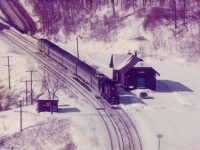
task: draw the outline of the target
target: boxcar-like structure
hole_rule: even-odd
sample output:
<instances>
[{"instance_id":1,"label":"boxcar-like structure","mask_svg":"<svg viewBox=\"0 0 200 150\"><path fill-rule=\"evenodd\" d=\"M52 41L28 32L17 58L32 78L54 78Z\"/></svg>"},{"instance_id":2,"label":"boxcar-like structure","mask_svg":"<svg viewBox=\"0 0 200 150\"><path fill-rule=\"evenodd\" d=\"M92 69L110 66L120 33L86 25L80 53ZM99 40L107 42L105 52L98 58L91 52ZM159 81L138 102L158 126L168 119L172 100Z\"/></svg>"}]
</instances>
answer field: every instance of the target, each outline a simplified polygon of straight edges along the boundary
<instances>
[{"instance_id":1,"label":"boxcar-like structure","mask_svg":"<svg viewBox=\"0 0 200 150\"><path fill-rule=\"evenodd\" d=\"M147 89L156 90L156 75L160 75L159 73L141 59L136 56L138 55L133 55L129 53L130 54L126 54L118 55L120 54L112 55L112 56L110 64L110 67L113 68L113 78L114 82L118 84L123 88L128 89L126 90L135 89Z\"/></svg>"},{"instance_id":2,"label":"boxcar-like structure","mask_svg":"<svg viewBox=\"0 0 200 150\"><path fill-rule=\"evenodd\" d=\"M37 109L38 113L43 112L58 112L58 100L38 100L37 103Z\"/></svg>"}]
</instances>

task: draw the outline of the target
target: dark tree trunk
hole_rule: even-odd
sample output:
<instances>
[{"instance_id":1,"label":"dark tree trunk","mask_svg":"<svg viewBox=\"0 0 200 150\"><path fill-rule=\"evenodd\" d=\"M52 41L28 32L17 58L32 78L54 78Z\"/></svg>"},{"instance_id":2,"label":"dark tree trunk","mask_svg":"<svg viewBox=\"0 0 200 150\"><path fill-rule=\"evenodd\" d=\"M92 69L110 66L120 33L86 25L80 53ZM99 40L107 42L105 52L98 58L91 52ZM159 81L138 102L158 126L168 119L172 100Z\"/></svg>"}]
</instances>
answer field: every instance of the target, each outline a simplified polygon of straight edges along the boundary
<instances>
[{"instance_id":1,"label":"dark tree trunk","mask_svg":"<svg viewBox=\"0 0 200 150\"><path fill-rule=\"evenodd\" d=\"M184 12L183 17L183 25L186 26L186 0L183 0L184 7L184 11L183 14Z\"/></svg>"},{"instance_id":2,"label":"dark tree trunk","mask_svg":"<svg viewBox=\"0 0 200 150\"><path fill-rule=\"evenodd\" d=\"M113 12L114 15L115 13L115 4L114 0L111 0Z\"/></svg>"},{"instance_id":3,"label":"dark tree trunk","mask_svg":"<svg viewBox=\"0 0 200 150\"><path fill-rule=\"evenodd\" d=\"M170 6L172 9L173 5L172 0L170 0Z\"/></svg>"},{"instance_id":4,"label":"dark tree trunk","mask_svg":"<svg viewBox=\"0 0 200 150\"><path fill-rule=\"evenodd\" d=\"M98 6L100 9L101 11L101 0L98 0Z\"/></svg>"},{"instance_id":5,"label":"dark tree trunk","mask_svg":"<svg viewBox=\"0 0 200 150\"><path fill-rule=\"evenodd\" d=\"M160 0L160 5L163 9L164 4L164 0Z\"/></svg>"},{"instance_id":6,"label":"dark tree trunk","mask_svg":"<svg viewBox=\"0 0 200 150\"><path fill-rule=\"evenodd\" d=\"M176 4L176 0L173 0L173 4L174 12L174 18L175 26L175 30L177 27L177 11Z\"/></svg>"},{"instance_id":7,"label":"dark tree trunk","mask_svg":"<svg viewBox=\"0 0 200 150\"><path fill-rule=\"evenodd\" d=\"M135 0L132 0L132 7L134 11L135 9Z\"/></svg>"},{"instance_id":8,"label":"dark tree trunk","mask_svg":"<svg viewBox=\"0 0 200 150\"><path fill-rule=\"evenodd\" d=\"M143 0L143 11L145 14L145 4L146 4L145 0Z\"/></svg>"},{"instance_id":9,"label":"dark tree trunk","mask_svg":"<svg viewBox=\"0 0 200 150\"><path fill-rule=\"evenodd\" d=\"M90 10L94 9L92 8L93 6L93 0L90 0Z\"/></svg>"}]
</instances>

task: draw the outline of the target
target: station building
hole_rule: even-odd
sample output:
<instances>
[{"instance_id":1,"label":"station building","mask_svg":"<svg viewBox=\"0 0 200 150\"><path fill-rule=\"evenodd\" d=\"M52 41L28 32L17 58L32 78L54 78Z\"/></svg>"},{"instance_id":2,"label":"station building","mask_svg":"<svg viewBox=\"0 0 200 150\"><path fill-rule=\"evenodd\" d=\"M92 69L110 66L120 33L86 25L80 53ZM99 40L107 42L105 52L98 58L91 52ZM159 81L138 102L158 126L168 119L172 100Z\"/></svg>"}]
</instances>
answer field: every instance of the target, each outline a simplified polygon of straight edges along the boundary
<instances>
[{"instance_id":1,"label":"station building","mask_svg":"<svg viewBox=\"0 0 200 150\"><path fill-rule=\"evenodd\" d=\"M113 68L113 81L118 84L123 88L127 90L138 89L147 89L156 90L156 75L160 75L158 72L149 65L142 60L142 59L137 57L137 53L134 55L130 53L126 54L113 54L111 57L110 64L110 68Z\"/></svg>"}]
</instances>

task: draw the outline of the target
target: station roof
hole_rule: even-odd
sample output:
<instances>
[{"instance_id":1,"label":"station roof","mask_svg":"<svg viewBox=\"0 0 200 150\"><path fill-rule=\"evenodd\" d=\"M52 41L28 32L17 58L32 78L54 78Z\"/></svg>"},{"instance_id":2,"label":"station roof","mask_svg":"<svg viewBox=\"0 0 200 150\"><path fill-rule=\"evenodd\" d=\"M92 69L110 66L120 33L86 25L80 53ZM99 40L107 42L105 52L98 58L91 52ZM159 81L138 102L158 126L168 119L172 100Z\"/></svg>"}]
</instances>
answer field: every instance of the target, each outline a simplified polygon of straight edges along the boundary
<instances>
[{"instance_id":1,"label":"station roof","mask_svg":"<svg viewBox=\"0 0 200 150\"><path fill-rule=\"evenodd\" d=\"M130 53L126 54L112 54L112 55L110 63L110 68L113 68L115 70L119 70L123 68L123 67L128 65L131 64L134 66L138 61L142 61L143 60L139 58L134 55L133 55Z\"/></svg>"},{"instance_id":2,"label":"station roof","mask_svg":"<svg viewBox=\"0 0 200 150\"><path fill-rule=\"evenodd\" d=\"M133 68L137 69L140 68L144 68L149 69L149 68L153 69L158 75L160 74L149 65L146 63L140 58L139 58L136 56L130 53L127 54L113 54L111 58L110 64L110 68L114 68L112 69L117 70L124 74L125 74L130 70Z\"/></svg>"}]
</instances>

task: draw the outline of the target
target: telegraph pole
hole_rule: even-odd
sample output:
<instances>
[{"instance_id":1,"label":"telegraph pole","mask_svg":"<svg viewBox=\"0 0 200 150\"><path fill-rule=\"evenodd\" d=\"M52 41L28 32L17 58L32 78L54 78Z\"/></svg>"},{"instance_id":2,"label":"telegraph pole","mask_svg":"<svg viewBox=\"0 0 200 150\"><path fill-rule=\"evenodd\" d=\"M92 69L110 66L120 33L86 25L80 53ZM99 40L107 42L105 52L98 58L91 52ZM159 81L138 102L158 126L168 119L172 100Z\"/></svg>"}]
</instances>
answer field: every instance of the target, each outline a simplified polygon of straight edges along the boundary
<instances>
[{"instance_id":1,"label":"telegraph pole","mask_svg":"<svg viewBox=\"0 0 200 150\"><path fill-rule=\"evenodd\" d=\"M44 85L45 91L47 88L46 82L47 84L46 77L46 70L44 68L44 76L43 74L44 78L43 81L42 81Z\"/></svg>"},{"instance_id":2,"label":"telegraph pole","mask_svg":"<svg viewBox=\"0 0 200 150\"><path fill-rule=\"evenodd\" d=\"M10 75L10 70L11 72L10 66L13 66L11 65L10 64L10 57L11 57L13 56L9 56L5 57L8 59L8 64L3 66L7 66L8 68L8 77L9 87L9 91L11 88Z\"/></svg>"},{"instance_id":3,"label":"telegraph pole","mask_svg":"<svg viewBox=\"0 0 200 150\"><path fill-rule=\"evenodd\" d=\"M33 82L32 78L33 72L37 72L38 71L29 70L31 71L27 71L25 72L30 72L31 74L31 82L30 80L31 84L31 106L33 103L33 95L32 82ZM35 79L34 81L36 81Z\"/></svg>"},{"instance_id":4,"label":"telegraph pole","mask_svg":"<svg viewBox=\"0 0 200 150\"><path fill-rule=\"evenodd\" d=\"M20 100L20 130L22 133L22 100Z\"/></svg>"},{"instance_id":5,"label":"telegraph pole","mask_svg":"<svg viewBox=\"0 0 200 150\"><path fill-rule=\"evenodd\" d=\"M157 134L158 142L158 149L160 149L160 144L161 138L164 136L161 134Z\"/></svg>"},{"instance_id":6,"label":"telegraph pole","mask_svg":"<svg viewBox=\"0 0 200 150\"><path fill-rule=\"evenodd\" d=\"M77 45L77 56L79 60L79 53L78 40L78 36L76 37Z\"/></svg>"},{"instance_id":7,"label":"telegraph pole","mask_svg":"<svg viewBox=\"0 0 200 150\"><path fill-rule=\"evenodd\" d=\"M83 37L79 35L76 36L77 48L77 56L79 60L79 44L78 41L79 43L78 38L83 39Z\"/></svg>"},{"instance_id":8,"label":"telegraph pole","mask_svg":"<svg viewBox=\"0 0 200 150\"><path fill-rule=\"evenodd\" d=\"M20 82L25 82L26 84L26 107L28 104L28 82L31 82L29 81L25 80L27 81L22 81Z\"/></svg>"},{"instance_id":9,"label":"telegraph pole","mask_svg":"<svg viewBox=\"0 0 200 150\"><path fill-rule=\"evenodd\" d=\"M22 100L18 101L20 102L20 111L14 111L16 112L20 112L20 131L21 133L23 129L22 126L22 121L23 123L22 114L24 112L28 112L26 111L22 111Z\"/></svg>"}]
</instances>

